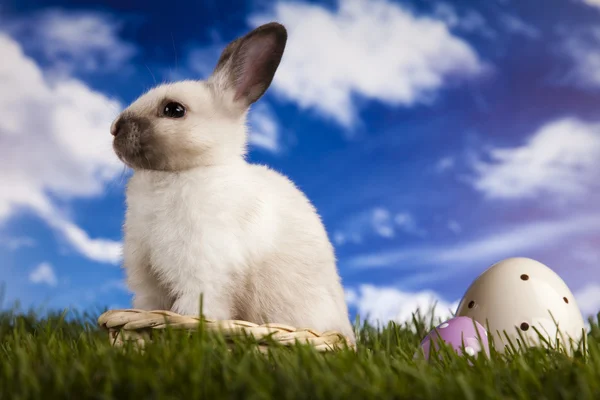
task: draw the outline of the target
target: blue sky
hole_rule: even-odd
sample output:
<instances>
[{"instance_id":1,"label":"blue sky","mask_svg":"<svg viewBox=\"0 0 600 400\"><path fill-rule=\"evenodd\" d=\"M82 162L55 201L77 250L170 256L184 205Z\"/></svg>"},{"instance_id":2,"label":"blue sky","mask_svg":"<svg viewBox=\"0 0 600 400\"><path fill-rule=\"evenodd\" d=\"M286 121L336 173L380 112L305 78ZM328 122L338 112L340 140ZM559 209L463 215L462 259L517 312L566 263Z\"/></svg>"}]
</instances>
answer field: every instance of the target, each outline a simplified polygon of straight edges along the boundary
<instances>
[{"instance_id":1,"label":"blue sky","mask_svg":"<svg viewBox=\"0 0 600 400\"><path fill-rule=\"evenodd\" d=\"M102 2L18 0L6 3L0 8L0 140L0 281L5 282L5 306L18 299L24 307L128 307L130 299L119 264L124 185L129 173L111 152L109 124L122 108L156 83L186 78L202 79L210 72L225 44L261 23L276 20L287 26L289 37L284 58L269 91L250 112L251 161L269 165L291 177L316 205L334 244L351 311L380 319L405 318L418 306L425 307L435 298L446 308L455 305L474 278L493 263L512 256L527 256L541 261L557 272L573 290L585 315L600 311L600 113L600 0L547 0L541 13L539 3L510 0L480 2L363 0L333 1L216 1L166 3L154 1Z\"/></svg>"}]
</instances>

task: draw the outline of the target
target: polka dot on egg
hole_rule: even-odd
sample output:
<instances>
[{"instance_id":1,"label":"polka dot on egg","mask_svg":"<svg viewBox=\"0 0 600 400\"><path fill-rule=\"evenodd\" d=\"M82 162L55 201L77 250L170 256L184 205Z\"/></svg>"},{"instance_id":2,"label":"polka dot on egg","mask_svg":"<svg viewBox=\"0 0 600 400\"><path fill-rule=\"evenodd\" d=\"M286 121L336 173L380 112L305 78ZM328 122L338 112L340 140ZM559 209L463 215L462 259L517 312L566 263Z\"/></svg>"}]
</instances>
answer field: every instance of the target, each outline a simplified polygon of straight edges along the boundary
<instances>
[{"instance_id":1,"label":"polka dot on egg","mask_svg":"<svg viewBox=\"0 0 600 400\"><path fill-rule=\"evenodd\" d=\"M478 338L467 338L465 341L466 348L470 348L476 352L478 352L482 350L481 345Z\"/></svg>"},{"instance_id":2,"label":"polka dot on egg","mask_svg":"<svg viewBox=\"0 0 600 400\"><path fill-rule=\"evenodd\" d=\"M446 328L450 325L448 323L444 323L440 325L439 328L442 329Z\"/></svg>"},{"instance_id":3,"label":"polka dot on egg","mask_svg":"<svg viewBox=\"0 0 600 400\"><path fill-rule=\"evenodd\" d=\"M471 356L475 355L476 351L471 347L466 347L465 350L466 353Z\"/></svg>"}]
</instances>

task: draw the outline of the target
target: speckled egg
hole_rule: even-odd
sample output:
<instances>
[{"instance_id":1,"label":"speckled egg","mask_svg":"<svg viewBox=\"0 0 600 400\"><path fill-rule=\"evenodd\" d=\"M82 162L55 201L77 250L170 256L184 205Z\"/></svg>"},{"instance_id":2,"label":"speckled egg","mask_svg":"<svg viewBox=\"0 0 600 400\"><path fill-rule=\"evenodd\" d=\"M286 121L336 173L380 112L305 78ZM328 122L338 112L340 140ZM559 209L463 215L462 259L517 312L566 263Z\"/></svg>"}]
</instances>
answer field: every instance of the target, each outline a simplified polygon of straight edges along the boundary
<instances>
[{"instance_id":1,"label":"speckled egg","mask_svg":"<svg viewBox=\"0 0 600 400\"><path fill-rule=\"evenodd\" d=\"M435 328L425 337L421 343L421 349L415 355L416 358L422 355L428 360L430 356L432 342L438 352L442 348L437 344L442 341L448 344L459 354L468 354L472 356L478 355L482 351L489 357L489 347L487 333L483 326L471 318L467 317L455 317L439 325Z\"/></svg>"},{"instance_id":2,"label":"speckled egg","mask_svg":"<svg viewBox=\"0 0 600 400\"><path fill-rule=\"evenodd\" d=\"M563 280L552 270L540 262L527 258L508 258L493 265L481 274L468 289L459 304L456 315L470 317L487 328L494 341L494 348L501 353L511 344L518 347L520 342L527 346L543 344L540 335L554 344L558 343L569 353L577 346L585 334L585 324L575 298ZM519 339L521 333L523 340Z\"/></svg>"}]
</instances>

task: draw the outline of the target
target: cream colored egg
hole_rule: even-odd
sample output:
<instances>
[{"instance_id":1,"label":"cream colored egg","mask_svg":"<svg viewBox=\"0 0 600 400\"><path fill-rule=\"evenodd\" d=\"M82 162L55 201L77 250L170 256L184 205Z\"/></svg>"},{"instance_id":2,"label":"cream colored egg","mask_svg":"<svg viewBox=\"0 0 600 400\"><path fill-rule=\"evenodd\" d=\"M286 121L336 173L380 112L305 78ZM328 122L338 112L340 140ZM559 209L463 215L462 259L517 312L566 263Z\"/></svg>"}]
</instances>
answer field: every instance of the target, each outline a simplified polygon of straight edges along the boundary
<instances>
[{"instance_id":1,"label":"cream colored egg","mask_svg":"<svg viewBox=\"0 0 600 400\"><path fill-rule=\"evenodd\" d=\"M540 334L552 343L552 347L560 346L569 353L578 346L585 334L585 325L581 312L573 295L562 279L552 270L540 262L527 258L518 257L506 259L493 265L481 274L468 289L459 304L456 315L471 317L489 329L489 333L493 335L494 347L502 353L510 343L518 347L522 336L526 345L536 345L541 343Z\"/></svg>"}]
</instances>

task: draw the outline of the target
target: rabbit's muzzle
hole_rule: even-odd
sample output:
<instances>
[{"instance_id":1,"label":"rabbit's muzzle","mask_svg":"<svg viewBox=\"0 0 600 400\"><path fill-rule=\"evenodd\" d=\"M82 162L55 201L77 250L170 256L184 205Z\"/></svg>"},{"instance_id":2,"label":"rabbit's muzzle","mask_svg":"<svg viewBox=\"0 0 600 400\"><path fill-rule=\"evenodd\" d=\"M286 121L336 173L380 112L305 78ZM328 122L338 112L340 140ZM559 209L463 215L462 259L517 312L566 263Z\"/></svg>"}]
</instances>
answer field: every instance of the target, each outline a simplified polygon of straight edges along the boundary
<instances>
[{"instance_id":1,"label":"rabbit's muzzle","mask_svg":"<svg viewBox=\"0 0 600 400\"><path fill-rule=\"evenodd\" d=\"M110 133L114 136L113 143L113 148L119 159L132 168L136 169L165 170L167 166L167 160L165 156L162 152L158 137L154 133L151 121L146 118L123 114L113 125Z\"/></svg>"}]
</instances>

